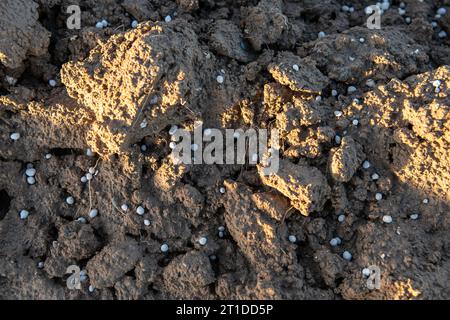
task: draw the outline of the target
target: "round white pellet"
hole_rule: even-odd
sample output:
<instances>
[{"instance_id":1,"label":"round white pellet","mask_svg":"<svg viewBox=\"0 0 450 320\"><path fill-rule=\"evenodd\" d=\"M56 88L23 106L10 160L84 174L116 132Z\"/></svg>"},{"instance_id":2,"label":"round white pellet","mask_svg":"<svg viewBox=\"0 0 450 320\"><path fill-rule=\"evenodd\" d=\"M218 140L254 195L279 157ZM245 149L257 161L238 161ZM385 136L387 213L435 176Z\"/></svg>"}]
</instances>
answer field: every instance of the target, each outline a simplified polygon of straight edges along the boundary
<instances>
[{"instance_id":1,"label":"round white pellet","mask_svg":"<svg viewBox=\"0 0 450 320\"><path fill-rule=\"evenodd\" d=\"M169 135L173 135L177 132L178 128L178 126L174 125L173 124L169 130Z\"/></svg>"},{"instance_id":2,"label":"round white pellet","mask_svg":"<svg viewBox=\"0 0 450 320\"><path fill-rule=\"evenodd\" d=\"M162 244L160 248L161 252L166 253L164 252L168 252L169 248L170 247L166 244Z\"/></svg>"},{"instance_id":3,"label":"round white pellet","mask_svg":"<svg viewBox=\"0 0 450 320\"><path fill-rule=\"evenodd\" d=\"M30 168L25 171L26 176L30 177L34 177L36 173L36 169L32 168Z\"/></svg>"},{"instance_id":4,"label":"round white pellet","mask_svg":"<svg viewBox=\"0 0 450 320\"><path fill-rule=\"evenodd\" d=\"M128 205L126 204L122 204L121 207L122 211L128 211Z\"/></svg>"},{"instance_id":5,"label":"round white pellet","mask_svg":"<svg viewBox=\"0 0 450 320\"><path fill-rule=\"evenodd\" d=\"M140 128L144 129L145 128L146 128L148 124L146 120L143 120L140 125Z\"/></svg>"},{"instance_id":6,"label":"round white pellet","mask_svg":"<svg viewBox=\"0 0 450 320\"><path fill-rule=\"evenodd\" d=\"M33 177L27 177L27 183L30 185L34 185L36 182L35 178Z\"/></svg>"},{"instance_id":7,"label":"round white pellet","mask_svg":"<svg viewBox=\"0 0 450 320\"><path fill-rule=\"evenodd\" d=\"M392 216L388 215L384 215L382 219L384 223L390 224L393 221Z\"/></svg>"},{"instance_id":8,"label":"round white pellet","mask_svg":"<svg viewBox=\"0 0 450 320\"><path fill-rule=\"evenodd\" d=\"M369 78L366 82L366 86L371 87L375 87L376 84L374 80L370 79Z\"/></svg>"},{"instance_id":9,"label":"round white pellet","mask_svg":"<svg viewBox=\"0 0 450 320\"><path fill-rule=\"evenodd\" d=\"M50 81L49 79L49 84L51 87L55 87L57 83L56 82L55 80L51 79Z\"/></svg>"},{"instance_id":10,"label":"round white pellet","mask_svg":"<svg viewBox=\"0 0 450 320\"><path fill-rule=\"evenodd\" d=\"M79 217L76 221L80 222L81 223L85 223L88 221L83 217Z\"/></svg>"},{"instance_id":11,"label":"round white pellet","mask_svg":"<svg viewBox=\"0 0 450 320\"><path fill-rule=\"evenodd\" d=\"M103 27L103 26L102 22L97 22L95 26L97 29L102 29Z\"/></svg>"},{"instance_id":12,"label":"round white pellet","mask_svg":"<svg viewBox=\"0 0 450 320\"><path fill-rule=\"evenodd\" d=\"M336 110L335 112L334 110L334 114L337 118L338 117L342 116L343 112L338 110Z\"/></svg>"},{"instance_id":13,"label":"round white pellet","mask_svg":"<svg viewBox=\"0 0 450 320\"><path fill-rule=\"evenodd\" d=\"M432 84L433 84L434 88L435 86L436 88L441 86L441 81L439 80L434 80Z\"/></svg>"},{"instance_id":14,"label":"round white pellet","mask_svg":"<svg viewBox=\"0 0 450 320\"><path fill-rule=\"evenodd\" d=\"M95 218L98 214L98 210L96 209L92 209L89 213L89 217L91 218Z\"/></svg>"},{"instance_id":15,"label":"round white pellet","mask_svg":"<svg viewBox=\"0 0 450 320\"><path fill-rule=\"evenodd\" d=\"M338 245L339 243L337 239L338 238L332 238L329 243L330 243L331 247L332 245L333 247Z\"/></svg>"},{"instance_id":16,"label":"round white pellet","mask_svg":"<svg viewBox=\"0 0 450 320\"><path fill-rule=\"evenodd\" d=\"M369 277L371 274L371 272L369 268L364 268L362 271L362 273L365 277Z\"/></svg>"},{"instance_id":17,"label":"round white pellet","mask_svg":"<svg viewBox=\"0 0 450 320\"><path fill-rule=\"evenodd\" d=\"M26 210L21 210L19 214L20 218L20 219L24 220L25 219L29 216L29 212Z\"/></svg>"},{"instance_id":18,"label":"round white pellet","mask_svg":"<svg viewBox=\"0 0 450 320\"><path fill-rule=\"evenodd\" d=\"M436 21L432 21L431 24L432 27L435 28L438 26L438 25Z\"/></svg>"},{"instance_id":19,"label":"round white pellet","mask_svg":"<svg viewBox=\"0 0 450 320\"><path fill-rule=\"evenodd\" d=\"M350 252L346 251L344 251L342 255L345 260L350 261L352 258L352 254Z\"/></svg>"},{"instance_id":20,"label":"round white pellet","mask_svg":"<svg viewBox=\"0 0 450 320\"><path fill-rule=\"evenodd\" d=\"M419 217L419 215L417 214L411 214L410 217L411 220L417 220Z\"/></svg>"},{"instance_id":21,"label":"round white pellet","mask_svg":"<svg viewBox=\"0 0 450 320\"><path fill-rule=\"evenodd\" d=\"M216 79L216 81L220 84L222 84L224 81L224 77L222 75L218 75Z\"/></svg>"},{"instance_id":22,"label":"round white pellet","mask_svg":"<svg viewBox=\"0 0 450 320\"><path fill-rule=\"evenodd\" d=\"M362 165L364 169L369 169L371 167L371 163L367 160L366 159L363 163L363 165Z\"/></svg>"},{"instance_id":23,"label":"round white pellet","mask_svg":"<svg viewBox=\"0 0 450 320\"><path fill-rule=\"evenodd\" d=\"M51 159L52 155L49 153L45 155L45 159L47 159L47 160Z\"/></svg>"},{"instance_id":24,"label":"round white pellet","mask_svg":"<svg viewBox=\"0 0 450 320\"><path fill-rule=\"evenodd\" d=\"M80 179L82 183L86 183L88 180L86 176L82 176L84 177L80 177L82 178Z\"/></svg>"},{"instance_id":25,"label":"round white pellet","mask_svg":"<svg viewBox=\"0 0 450 320\"><path fill-rule=\"evenodd\" d=\"M406 14L406 10L402 8L399 8L398 11L399 15L403 16L404 15Z\"/></svg>"},{"instance_id":26,"label":"round white pellet","mask_svg":"<svg viewBox=\"0 0 450 320\"><path fill-rule=\"evenodd\" d=\"M331 92L332 96L335 97L339 94L338 93L336 89L335 91L334 88Z\"/></svg>"},{"instance_id":27,"label":"round white pellet","mask_svg":"<svg viewBox=\"0 0 450 320\"><path fill-rule=\"evenodd\" d=\"M142 144L140 148L142 152L146 152L147 150L147 145L143 144L143 146Z\"/></svg>"},{"instance_id":28,"label":"round white pellet","mask_svg":"<svg viewBox=\"0 0 450 320\"><path fill-rule=\"evenodd\" d=\"M424 198L422 202L425 204L428 204L429 203L429 199L425 198L425 200Z\"/></svg>"},{"instance_id":29,"label":"round white pellet","mask_svg":"<svg viewBox=\"0 0 450 320\"><path fill-rule=\"evenodd\" d=\"M219 190L220 193L224 194L226 191L227 190L223 187L222 186Z\"/></svg>"},{"instance_id":30,"label":"round white pellet","mask_svg":"<svg viewBox=\"0 0 450 320\"><path fill-rule=\"evenodd\" d=\"M364 43L365 41L365 39L363 38L361 38L359 39L360 43Z\"/></svg>"},{"instance_id":31,"label":"round white pellet","mask_svg":"<svg viewBox=\"0 0 450 320\"><path fill-rule=\"evenodd\" d=\"M145 211L145 209L141 206L140 206L136 209L136 213L139 215L144 215Z\"/></svg>"},{"instance_id":32,"label":"round white pellet","mask_svg":"<svg viewBox=\"0 0 450 320\"><path fill-rule=\"evenodd\" d=\"M220 226L219 228L218 226L218 231L224 232L225 231L225 227L224 226Z\"/></svg>"},{"instance_id":33,"label":"round white pellet","mask_svg":"<svg viewBox=\"0 0 450 320\"><path fill-rule=\"evenodd\" d=\"M12 133L10 136L11 140L16 141L19 139L20 139L20 133Z\"/></svg>"},{"instance_id":34,"label":"round white pellet","mask_svg":"<svg viewBox=\"0 0 450 320\"><path fill-rule=\"evenodd\" d=\"M442 31L439 32L438 35L439 38L446 38L447 37L447 33L446 32L442 30Z\"/></svg>"},{"instance_id":35,"label":"round white pellet","mask_svg":"<svg viewBox=\"0 0 450 320\"><path fill-rule=\"evenodd\" d=\"M150 220L146 219L144 221L144 225L146 226L150 226L151 223Z\"/></svg>"},{"instance_id":36,"label":"round white pellet","mask_svg":"<svg viewBox=\"0 0 450 320\"><path fill-rule=\"evenodd\" d=\"M93 179L93 175L92 174L88 172L85 176L87 180L92 180Z\"/></svg>"},{"instance_id":37,"label":"round white pellet","mask_svg":"<svg viewBox=\"0 0 450 320\"><path fill-rule=\"evenodd\" d=\"M240 133L239 132L235 132L234 131L233 136L235 139L239 139L240 135Z\"/></svg>"},{"instance_id":38,"label":"round white pellet","mask_svg":"<svg viewBox=\"0 0 450 320\"><path fill-rule=\"evenodd\" d=\"M224 236L224 232L223 231L219 231L218 236L221 238L225 237Z\"/></svg>"},{"instance_id":39,"label":"round white pellet","mask_svg":"<svg viewBox=\"0 0 450 320\"><path fill-rule=\"evenodd\" d=\"M349 86L347 90L348 94L351 94L357 91L357 88L354 86Z\"/></svg>"},{"instance_id":40,"label":"round white pellet","mask_svg":"<svg viewBox=\"0 0 450 320\"><path fill-rule=\"evenodd\" d=\"M357 119L354 119L352 122L352 123L354 126L358 126L359 122Z\"/></svg>"},{"instance_id":41,"label":"round white pellet","mask_svg":"<svg viewBox=\"0 0 450 320\"><path fill-rule=\"evenodd\" d=\"M172 21L172 17L169 15L165 17L165 22L169 23L170 22Z\"/></svg>"},{"instance_id":42,"label":"round white pellet","mask_svg":"<svg viewBox=\"0 0 450 320\"><path fill-rule=\"evenodd\" d=\"M349 12L350 9L349 6L345 5L344 4L341 8L342 11L345 12Z\"/></svg>"},{"instance_id":43,"label":"round white pellet","mask_svg":"<svg viewBox=\"0 0 450 320\"><path fill-rule=\"evenodd\" d=\"M68 196L66 199L66 203L70 205L74 204L75 201L73 197L72 196Z\"/></svg>"},{"instance_id":44,"label":"round white pellet","mask_svg":"<svg viewBox=\"0 0 450 320\"><path fill-rule=\"evenodd\" d=\"M169 143L170 150L171 149L175 149L177 145L176 143L172 141L172 142Z\"/></svg>"},{"instance_id":45,"label":"round white pellet","mask_svg":"<svg viewBox=\"0 0 450 320\"><path fill-rule=\"evenodd\" d=\"M371 177L373 181L374 180L377 180L381 177L376 173L373 173Z\"/></svg>"},{"instance_id":46,"label":"round white pellet","mask_svg":"<svg viewBox=\"0 0 450 320\"><path fill-rule=\"evenodd\" d=\"M137 28L138 24L138 21L134 20L133 20L131 24L132 29L133 28Z\"/></svg>"},{"instance_id":47,"label":"round white pellet","mask_svg":"<svg viewBox=\"0 0 450 320\"><path fill-rule=\"evenodd\" d=\"M299 66L296 64L295 63L292 67L294 71L299 71Z\"/></svg>"},{"instance_id":48,"label":"round white pellet","mask_svg":"<svg viewBox=\"0 0 450 320\"><path fill-rule=\"evenodd\" d=\"M90 167L88 170L89 173L94 174L95 174L96 169L94 167Z\"/></svg>"},{"instance_id":49,"label":"round white pellet","mask_svg":"<svg viewBox=\"0 0 450 320\"><path fill-rule=\"evenodd\" d=\"M92 157L94 155L93 151L89 148L87 149L86 150L86 154L87 156Z\"/></svg>"},{"instance_id":50,"label":"round white pellet","mask_svg":"<svg viewBox=\"0 0 450 320\"><path fill-rule=\"evenodd\" d=\"M295 243L297 240L296 236L294 235L289 235L289 237L288 238L291 243Z\"/></svg>"},{"instance_id":51,"label":"round white pellet","mask_svg":"<svg viewBox=\"0 0 450 320\"><path fill-rule=\"evenodd\" d=\"M441 15L441 16L446 14L446 8L440 7L442 8L440 8L437 10L437 14Z\"/></svg>"},{"instance_id":52,"label":"round white pellet","mask_svg":"<svg viewBox=\"0 0 450 320\"><path fill-rule=\"evenodd\" d=\"M342 223L345 219L345 215L339 215L338 217L338 221Z\"/></svg>"},{"instance_id":53,"label":"round white pellet","mask_svg":"<svg viewBox=\"0 0 450 320\"><path fill-rule=\"evenodd\" d=\"M199 147L197 144L192 144L191 146L191 150L195 152L196 151L200 148Z\"/></svg>"},{"instance_id":54,"label":"round white pellet","mask_svg":"<svg viewBox=\"0 0 450 320\"><path fill-rule=\"evenodd\" d=\"M204 246L204 244L205 246L207 242L207 238L205 237L201 237L198 241L200 245Z\"/></svg>"},{"instance_id":55,"label":"round white pellet","mask_svg":"<svg viewBox=\"0 0 450 320\"><path fill-rule=\"evenodd\" d=\"M325 32L321 31L318 33L318 38L320 39L325 37Z\"/></svg>"},{"instance_id":56,"label":"round white pellet","mask_svg":"<svg viewBox=\"0 0 450 320\"><path fill-rule=\"evenodd\" d=\"M210 136L212 134L212 130L210 129L205 129L204 134L206 136Z\"/></svg>"},{"instance_id":57,"label":"round white pellet","mask_svg":"<svg viewBox=\"0 0 450 320\"><path fill-rule=\"evenodd\" d=\"M340 144L341 142L341 138L338 134L337 136L336 134L335 139L336 144Z\"/></svg>"},{"instance_id":58,"label":"round white pellet","mask_svg":"<svg viewBox=\"0 0 450 320\"><path fill-rule=\"evenodd\" d=\"M351 13L355 11L353 10L355 10L353 6L351 6L349 8L349 12Z\"/></svg>"},{"instance_id":59,"label":"round white pellet","mask_svg":"<svg viewBox=\"0 0 450 320\"><path fill-rule=\"evenodd\" d=\"M38 263L37 266L39 269L43 269L44 267L44 261L43 263L42 261Z\"/></svg>"},{"instance_id":60,"label":"round white pellet","mask_svg":"<svg viewBox=\"0 0 450 320\"><path fill-rule=\"evenodd\" d=\"M104 28L108 26L108 22L104 19L101 21L103 28L104 26Z\"/></svg>"},{"instance_id":61,"label":"round white pellet","mask_svg":"<svg viewBox=\"0 0 450 320\"><path fill-rule=\"evenodd\" d=\"M93 293L95 291L95 287L91 285L90 285L88 289L90 293Z\"/></svg>"},{"instance_id":62,"label":"round white pellet","mask_svg":"<svg viewBox=\"0 0 450 320\"><path fill-rule=\"evenodd\" d=\"M383 197L381 193L376 193L375 198L377 201L383 200L382 199Z\"/></svg>"}]
</instances>

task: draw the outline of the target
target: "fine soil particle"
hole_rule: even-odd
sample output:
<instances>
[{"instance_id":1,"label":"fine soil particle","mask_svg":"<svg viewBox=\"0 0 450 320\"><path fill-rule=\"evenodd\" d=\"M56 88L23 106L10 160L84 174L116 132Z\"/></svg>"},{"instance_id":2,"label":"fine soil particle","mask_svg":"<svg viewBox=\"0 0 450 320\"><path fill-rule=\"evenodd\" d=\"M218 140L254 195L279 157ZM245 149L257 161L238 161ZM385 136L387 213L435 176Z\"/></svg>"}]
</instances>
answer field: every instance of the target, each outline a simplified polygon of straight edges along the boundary
<instances>
[{"instance_id":1,"label":"fine soil particle","mask_svg":"<svg viewBox=\"0 0 450 320\"><path fill-rule=\"evenodd\" d=\"M68 0L4 0L0 1L0 269L0 299L449 299L450 254L450 8L447 1L404 1L407 15L399 15L400 1L390 1L390 8L383 13L381 30L367 29L364 8L372 3L365 1L350 1L353 11L346 10L342 1L158 0L81 0L81 29L66 28ZM176 164L171 157L172 125L193 132L201 121L204 129L279 129L279 170L267 176L264 167L246 160L244 164ZM380 269L380 288L369 289L364 268ZM78 267L81 289L72 290L67 287L69 265ZM448 11L439 18L435 15L441 5Z\"/></svg>"}]
</instances>

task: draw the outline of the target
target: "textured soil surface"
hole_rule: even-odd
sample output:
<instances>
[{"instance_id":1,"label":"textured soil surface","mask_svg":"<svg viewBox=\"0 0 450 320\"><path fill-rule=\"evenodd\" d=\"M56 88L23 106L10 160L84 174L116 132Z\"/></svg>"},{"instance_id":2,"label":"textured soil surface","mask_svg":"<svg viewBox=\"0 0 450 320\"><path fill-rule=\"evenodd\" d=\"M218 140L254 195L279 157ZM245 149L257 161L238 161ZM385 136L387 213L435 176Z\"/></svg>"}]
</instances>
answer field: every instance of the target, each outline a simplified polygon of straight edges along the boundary
<instances>
[{"instance_id":1,"label":"textured soil surface","mask_svg":"<svg viewBox=\"0 0 450 320\"><path fill-rule=\"evenodd\" d=\"M380 31L367 29L365 9L372 1L304 0L0 0L0 299L450 299L450 0L416 0L392 1L382 16ZM173 125L192 130L200 120L205 128L232 129L280 129L280 167L278 173L265 177L259 165L175 165L171 159L169 130ZM68 30L66 8L74 3L81 7L81 29ZM70 290L66 284L68 266L80 267L81 289ZM372 290L367 287L367 267L376 265L381 273L381 288ZM108 24L101 29L95 26L104 19Z\"/></svg>"}]
</instances>

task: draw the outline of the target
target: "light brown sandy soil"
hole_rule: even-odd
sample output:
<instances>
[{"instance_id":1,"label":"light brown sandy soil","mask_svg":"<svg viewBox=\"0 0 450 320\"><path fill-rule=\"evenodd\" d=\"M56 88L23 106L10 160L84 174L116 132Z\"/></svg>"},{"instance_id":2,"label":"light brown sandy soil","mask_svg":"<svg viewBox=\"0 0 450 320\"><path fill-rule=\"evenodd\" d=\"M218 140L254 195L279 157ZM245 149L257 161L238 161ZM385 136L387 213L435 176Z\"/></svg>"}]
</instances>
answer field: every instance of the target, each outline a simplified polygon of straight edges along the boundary
<instances>
[{"instance_id":1,"label":"light brown sandy soil","mask_svg":"<svg viewBox=\"0 0 450 320\"><path fill-rule=\"evenodd\" d=\"M343 2L334 0L319 1L115 0L3 0L0 4L0 196L0 299L449 299L450 292L450 39L437 37L441 29L450 33L450 2L404 0L410 25L398 13L399 0L382 17L382 31L366 29L364 9L370 1L353 1L354 13L342 12ZM205 128L278 128L281 132L281 160L278 174L265 177L256 165L175 165L170 159L170 125L191 129L201 119ZM65 26L67 5L79 3L82 8L82 30L68 30ZM88 274L79 291L66 288L68 265L77 265ZM381 269L381 290L368 290L362 270L373 264ZM36 170L36 183L29 186L24 173L30 163ZM448 11L433 28L431 24L437 9L443 5ZM79 181L92 166L98 172L89 184ZM105 18L111 25L99 30L94 25ZM338 236L343 242L334 248L329 241ZM31 214L23 221L18 213L25 208ZM89 209L98 208L98 217L89 218ZM146 209L143 217L135 213L138 205ZM22 135L16 142L9 138L14 131ZM352 254L351 262L342 258L344 250ZM438 93L432 85L435 80L442 82ZM164 242L170 246L166 254L159 249ZM135 30L130 25L134 18L141 22ZM71 206L64 201L70 195L76 200ZM385 215L392 216L392 224L382 222ZM203 236L209 240L204 247L198 243ZM225 78L223 85L216 82L218 74ZM54 89L47 84L50 79L57 80ZM372 164L368 169L361 166L366 159ZM167 14L172 16L172 22L163 22ZM225 228L223 237L218 236L221 225ZM295 244L289 241L289 235L296 235ZM327 35L318 40L319 30Z\"/></svg>"}]
</instances>

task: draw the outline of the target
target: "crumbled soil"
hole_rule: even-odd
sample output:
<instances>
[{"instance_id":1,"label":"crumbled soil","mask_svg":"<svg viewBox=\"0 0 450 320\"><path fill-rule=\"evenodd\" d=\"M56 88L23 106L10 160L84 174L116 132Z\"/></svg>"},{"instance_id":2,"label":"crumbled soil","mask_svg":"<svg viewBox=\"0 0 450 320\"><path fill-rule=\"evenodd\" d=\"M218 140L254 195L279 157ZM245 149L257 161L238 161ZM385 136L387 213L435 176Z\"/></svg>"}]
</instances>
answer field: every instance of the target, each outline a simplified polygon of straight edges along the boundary
<instances>
[{"instance_id":1,"label":"crumbled soil","mask_svg":"<svg viewBox=\"0 0 450 320\"><path fill-rule=\"evenodd\" d=\"M450 2L446 0L427 1L405 0L406 16L399 15L400 1L391 1L391 7L382 15L382 30L367 29L364 9L371 1L309 0L176 0L1 0L0 5L0 257L0 299L450 299L450 37L438 37L442 30L450 34ZM192 129L198 120L205 128L280 129L280 169L275 175L265 176L260 165L176 165L170 159L170 126ZM82 10L80 31L66 29L67 7L77 2ZM68 266L77 265L83 273L80 290L70 290L66 285ZM369 290L363 268L378 266L381 272L381 289ZM36 169L35 184L28 184L25 171L32 166ZM92 181L81 181L91 167L95 168ZM101 30L94 25L105 18L109 25ZM439 7L448 8L440 19L434 18ZM353 13L340 10L343 5L353 5ZM342 243L332 247L330 240L338 236ZM27 219L20 218L21 209L29 212ZM89 217L92 208L98 209L98 216ZM345 250L352 254L350 261L343 258ZM139 206L145 209L143 216L135 213ZM136 29L130 26L133 19L140 21ZM21 133L18 140L10 139L12 133ZM384 223L384 216L392 216L392 223ZM163 243L168 245L167 253L160 250ZM66 202L68 196L74 197L73 205ZM432 83L440 79L439 91ZM225 82L215 81L220 74Z\"/></svg>"}]
</instances>

